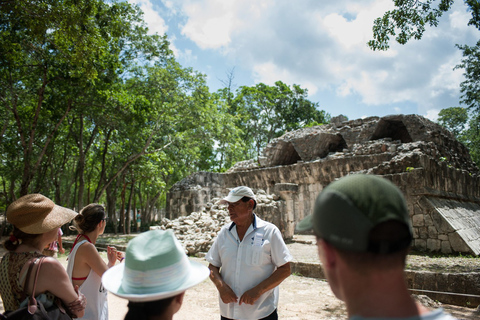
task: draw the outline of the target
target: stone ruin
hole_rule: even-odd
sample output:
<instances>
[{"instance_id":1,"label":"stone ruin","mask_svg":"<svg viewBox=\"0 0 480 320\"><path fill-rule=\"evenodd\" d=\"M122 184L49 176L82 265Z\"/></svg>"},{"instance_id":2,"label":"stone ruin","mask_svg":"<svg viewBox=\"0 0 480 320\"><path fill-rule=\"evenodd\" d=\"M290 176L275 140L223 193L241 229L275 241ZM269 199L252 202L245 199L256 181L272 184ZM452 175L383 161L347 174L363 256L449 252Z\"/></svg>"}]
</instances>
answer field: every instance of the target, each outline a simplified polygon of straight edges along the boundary
<instances>
[{"instance_id":1,"label":"stone ruin","mask_svg":"<svg viewBox=\"0 0 480 320\"><path fill-rule=\"evenodd\" d=\"M170 220L165 220L162 226L189 230L186 224L193 228L195 236L184 241L187 248L191 247L188 242L196 242L203 233L196 221L209 217L216 230L227 222L228 216L223 208L223 213L212 213L212 209L220 208L214 202L227 194L230 189L239 185L246 185L269 199L273 204L259 206L256 211L262 218L277 225L286 239L292 238L295 232L295 224L311 212L316 197L326 185L338 178L349 174L360 173L374 174L389 179L401 189L407 201L414 231L413 246L416 250L447 253L459 252L480 255L480 173L464 145L457 141L451 132L424 117L416 115L392 115L346 121L340 117L334 118L330 124L302 129L287 133L268 144L257 161L251 160L238 163L226 173L198 172L175 184L167 194L166 218L178 221L178 227ZM205 250L217 231L211 231L204 243L199 241L200 251Z\"/></svg>"},{"instance_id":2,"label":"stone ruin","mask_svg":"<svg viewBox=\"0 0 480 320\"><path fill-rule=\"evenodd\" d=\"M227 208L227 206L219 203L220 198L213 198L212 202L208 202L199 212L193 212L187 216L181 216L172 220L165 218L161 220L159 225L150 227L150 229L172 229L178 239L182 244L185 249L187 255L192 256L207 252L213 243L215 238L222 227L231 222ZM281 200L278 196L272 195L267 195L264 190L256 190L257 210L268 211L274 212L278 209L278 205Z\"/></svg>"}]
</instances>

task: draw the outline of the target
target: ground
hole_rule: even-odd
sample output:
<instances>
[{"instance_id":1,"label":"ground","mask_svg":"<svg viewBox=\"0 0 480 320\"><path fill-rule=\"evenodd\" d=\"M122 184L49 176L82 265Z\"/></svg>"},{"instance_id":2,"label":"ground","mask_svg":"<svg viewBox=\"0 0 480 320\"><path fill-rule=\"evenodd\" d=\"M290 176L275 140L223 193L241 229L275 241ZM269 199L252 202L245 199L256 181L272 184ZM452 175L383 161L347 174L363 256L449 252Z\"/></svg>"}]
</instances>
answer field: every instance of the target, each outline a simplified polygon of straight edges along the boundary
<instances>
[{"instance_id":1,"label":"ground","mask_svg":"<svg viewBox=\"0 0 480 320\"><path fill-rule=\"evenodd\" d=\"M279 315L282 320L339 319L346 319L346 314L344 304L333 295L326 281L322 280L304 277L293 274L280 285L280 297L278 311ZM175 320L194 320L198 319L207 320L219 320L218 296L216 289L209 279L207 279L192 289L187 290L183 305L179 312L174 317ZM114 320L119 320L123 319L127 311L127 301L109 293L109 319ZM448 311L458 318L469 320L479 319L480 315L475 308L466 308L448 305L441 305ZM66 255L61 255L58 260L66 266ZM191 258L197 261L206 264L205 260L201 258ZM419 262L412 259L412 265L423 265ZM4 250L2 246L0 253L3 257ZM0 310L3 311L3 307L0 303ZM105 253L100 254L106 259ZM452 263L452 265L458 265L458 263Z\"/></svg>"}]
</instances>

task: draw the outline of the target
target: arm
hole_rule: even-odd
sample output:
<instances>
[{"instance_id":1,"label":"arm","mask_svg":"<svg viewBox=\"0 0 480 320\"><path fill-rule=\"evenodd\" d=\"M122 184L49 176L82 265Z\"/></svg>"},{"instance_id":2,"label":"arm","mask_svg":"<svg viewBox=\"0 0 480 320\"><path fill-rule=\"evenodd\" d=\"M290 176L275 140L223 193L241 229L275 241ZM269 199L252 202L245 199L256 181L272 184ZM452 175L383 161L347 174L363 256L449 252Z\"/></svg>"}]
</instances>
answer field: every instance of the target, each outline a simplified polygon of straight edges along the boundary
<instances>
[{"instance_id":1,"label":"arm","mask_svg":"<svg viewBox=\"0 0 480 320\"><path fill-rule=\"evenodd\" d=\"M239 302L240 306L243 303L250 304L254 304L255 302L261 295L277 286L285 279L291 274L290 265L289 261L283 265L279 267L266 279L253 288L245 292L241 297Z\"/></svg>"},{"instance_id":2,"label":"arm","mask_svg":"<svg viewBox=\"0 0 480 320\"><path fill-rule=\"evenodd\" d=\"M37 295L47 291L51 293L62 300L65 305L69 307L70 311L78 317L84 317L85 302L86 302L84 295L76 291L72 285L64 267L54 258L46 257L43 262L40 269L35 294ZM33 290L33 278L31 275L31 278L27 287L27 293L31 294ZM36 266L32 271L32 275L33 275L36 270Z\"/></svg>"},{"instance_id":3,"label":"arm","mask_svg":"<svg viewBox=\"0 0 480 320\"><path fill-rule=\"evenodd\" d=\"M88 275L91 269L100 276L110 267L116 263L111 261L111 256L112 248L107 248L107 254L109 261L108 266L104 261L93 244L89 243L84 243L78 248L75 260L75 264L73 270L73 276L77 278L89 276ZM114 262L116 259L116 252L115 257Z\"/></svg>"},{"instance_id":4,"label":"arm","mask_svg":"<svg viewBox=\"0 0 480 320\"><path fill-rule=\"evenodd\" d=\"M65 249L63 248L62 241L62 237L59 233L58 238L58 251L62 254L66 253L65 252Z\"/></svg>"},{"instance_id":5,"label":"arm","mask_svg":"<svg viewBox=\"0 0 480 320\"><path fill-rule=\"evenodd\" d=\"M226 304L234 302L237 302L238 298L235 293L228 285L223 279L220 273L220 268L215 266L211 264L210 263L208 267L210 270L210 278L211 280L214 284L219 292L221 298L224 303Z\"/></svg>"}]
</instances>

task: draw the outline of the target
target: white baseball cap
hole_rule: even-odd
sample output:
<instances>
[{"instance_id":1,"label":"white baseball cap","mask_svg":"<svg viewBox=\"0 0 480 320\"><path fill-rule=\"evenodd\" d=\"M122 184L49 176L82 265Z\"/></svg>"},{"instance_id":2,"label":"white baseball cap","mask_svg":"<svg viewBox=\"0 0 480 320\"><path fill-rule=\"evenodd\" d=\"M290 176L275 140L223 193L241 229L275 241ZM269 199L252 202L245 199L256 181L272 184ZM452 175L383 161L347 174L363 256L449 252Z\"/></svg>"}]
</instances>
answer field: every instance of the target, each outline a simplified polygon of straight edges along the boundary
<instances>
[{"instance_id":1,"label":"white baseball cap","mask_svg":"<svg viewBox=\"0 0 480 320\"><path fill-rule=\"evenodd\" d=\"M251 188L244 186L238 186L238 187L231 189L231 190L227 196L220 201L220 204L224 204L237 202L238 201L244 197L247 197L252 199L256 201L255 195L254 194Z\"/></svg>"}]
</instances>

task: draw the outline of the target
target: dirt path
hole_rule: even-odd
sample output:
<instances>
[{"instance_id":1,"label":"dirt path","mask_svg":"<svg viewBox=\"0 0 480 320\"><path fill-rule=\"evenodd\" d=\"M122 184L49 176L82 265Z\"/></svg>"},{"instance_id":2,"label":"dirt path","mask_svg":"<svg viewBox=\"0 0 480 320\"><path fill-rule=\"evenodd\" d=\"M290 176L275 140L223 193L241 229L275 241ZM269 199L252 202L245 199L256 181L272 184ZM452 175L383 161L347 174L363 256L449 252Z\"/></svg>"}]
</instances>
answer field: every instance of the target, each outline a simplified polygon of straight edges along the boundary
<instances>
[{"instance_id":1,"label":"dirt path","mask_svg":"<svg viewBox=\"0 0 480 320\"><path fill-rule=\"evenodd\" d=\"M298 320L327 319L331 320L340 319L346 319L346 310L342 301L338 300L331 291L327 282L322 280L292 275L280 285L280 297L278 311L280 320ZM209 279L207 279L197 286L187 291L182 307L178 313L174 316L174 320L194 320L198 319L207 320L219 320L218 296L216 289ZM124 300L109 294L109 311L111 320L122 320L127 310L127 304ZM477 313L475 309L458 307L449 305L442 305L446 310L459 319L473 320L480 319L480 313ZM194 258L195 260L204 263L203 259Z\"/></svg>"},{"instance_id":2,"label":"dirt path","mask_svg":"<svg viewBox=\"0 0 480 320\"><path fill-rule=\"evenodd\" d=\"M280 297L278 311L280 318L286 320L337 319L346 319L346 313L344 304L333 295L326 281L294 275L293 274L280 285ZM218 297L216 289L208 278L204 282L189 290L187 290L183 305L179 312L174 317L175 320L194 320L198 319L207 320L219 320ZM127 312L127 306L128 302L109 293L109 320L122 320ZM442 305L445 309L459 319L464 319L469 320L480 319L480 313L476 313L476 309L459 307L448 305ZM66 257L62 255L58 260L66 267ZM205 260L200 258L193 258L193 259L206 264ZM2 245L0 251L0 256L3 256L4 249ZM0 311L3 312L3 306L0 300ZM106 261L106 256L103 252L102 254Z\"/></svg>"}]
</instances>

